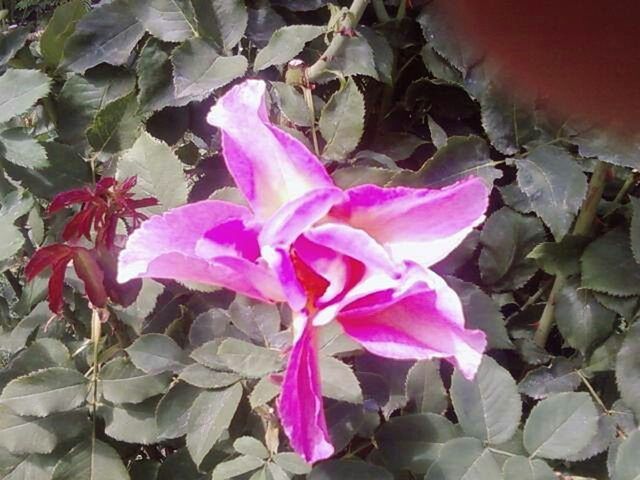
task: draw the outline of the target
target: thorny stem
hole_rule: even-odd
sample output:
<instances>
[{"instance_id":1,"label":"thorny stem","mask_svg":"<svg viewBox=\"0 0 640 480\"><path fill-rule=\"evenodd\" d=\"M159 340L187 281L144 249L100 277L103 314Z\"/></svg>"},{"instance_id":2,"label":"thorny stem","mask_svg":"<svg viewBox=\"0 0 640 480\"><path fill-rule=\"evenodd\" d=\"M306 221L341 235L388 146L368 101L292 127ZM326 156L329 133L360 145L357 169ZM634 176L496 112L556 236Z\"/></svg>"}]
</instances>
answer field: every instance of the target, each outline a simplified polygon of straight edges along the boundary
<instances>
[{"instance_id":1,"label":"thorny stem","mask_svg":"<svg viewBox=\"0 0 640 480\"><path fill-rule=\"evenodd\" d=\"M589 234L597 213L597 207L603 194L608 167L606 163L598 161L595 168L590 181L586 197L573 229L573 234L579 236L585 236ZM558 293L564 285L565 279L562 275L558 275L555 279L553 286L542 314L536 331L534 335L534 340L537 345L544 348L553 325L556 299Z\"/></svg>"},{"instance_id":2,"label":"thorny stem","mask_svg":"<svg viewBox=\"0 0 640 480\"><path fill-rule=\"evenodd\" d=\"M347 36L340 33L335 33L329 45L325 51L317 61L307 69L307 79L311 82L315 81L326 69L332 58L336 56L343 46ZM349 15L346 15L341 26L345 30L355 29L363 14L370 0L354 0L349 10Z\"/></svg>"}]
</instances>

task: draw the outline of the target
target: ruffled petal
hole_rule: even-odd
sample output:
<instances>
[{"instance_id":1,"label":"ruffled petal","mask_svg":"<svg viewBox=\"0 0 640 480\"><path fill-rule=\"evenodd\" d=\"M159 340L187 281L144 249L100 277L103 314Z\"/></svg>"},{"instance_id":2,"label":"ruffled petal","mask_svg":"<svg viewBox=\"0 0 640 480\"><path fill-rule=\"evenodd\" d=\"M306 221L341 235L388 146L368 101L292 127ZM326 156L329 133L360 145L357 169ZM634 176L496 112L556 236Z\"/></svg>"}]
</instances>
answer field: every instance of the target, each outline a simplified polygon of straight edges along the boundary
<instances>
[{"instance_id":1,"label":"ruffled petal","mask_svg":"<svg viewBox=\"0 0 640 480\"><path fill-rule=\"evenodd\" d=\"M436 190L399 187L395 188L384 188L373 185L361 185L347 191L348 201L331 210L332 216L366 232L387 247L396 261L409 260L427 267L443 259L462 242L472 229L483 221L488 204L489 191L481 179L471 178L445 188Z\"/></svg>"},{"instance_id":2,"label":"ruffled petal","mask_svg":"<svg viewBox=\"0 0 640 480\"><path fill-rule=\"evenodd\" d=\"M265 223L259 236L259 240L262 256L277 276L281 283L288 302L293 310L300 311L305 307L308 301L308 290L298 277L292 256L292 246L299 237L314 224L324 218L332 207L346 198L340 189L332 187L313 190L284 205Z\"/></svg>"},{"instance_id":3,"label":"ruffled petal","mask_svg":"<svg viewBox=\"0 0 640 480\"><path fill-rule=\"evenodd\" d=\"M316 346L315 331L309 322L304 322L291 352L282 387L282 392L278 401L278 411L282 426L294 450L311 463L330 457L334 452L328 432L324 412L318 368L318 359Z\"/></svg>"},{"instance_id":4,"label":"ruffled petal","mask_svg":"<svg viewBox=\"0 0 640 480\"><path fill-rule=\"evenodd\" d=\"M321 163L300 141L271 124L265 102L266 86L264 82L259 80L248 80L229 90L212 108L207 118L208 123L221 129L223 152L227 166L238 186L245 196L259 219L266 219L284 204L314 189L333 186L333 182Z\"/></svg>"},{"instance_id":5,"label":"ruffled petal","mask_svg":"<svg viewBox=\"0 0 640 480\"><path fill-rule=\"evenodd\" d=\"M120 253L118 267L118 282L123 283L131 279L149 277L201 283L222 286L262 301L280 301L284 299L279 283L267 266L256 261L258 229L251 226L251 213L244 207L226 202L209 200L183 206L147 220L129 237L125 249Z\"/></svg>"},{"instance_id":6,"label":"ruffled petal","mask_svg":"<svg viewBox=\"0 0 640 480\"><path fill-rule=\"evenodd\" d=\"M345 332L372 353L383 357L397 359L417 359L446 358L453 362L467 378L473 378L481 361L483 352L486 347L486 337L482 331L465 329L462 307L458 296L443 280L432 272L424 272L423 278L419 281L399 289L382 291L361 298L342 309L337 317Z\"/></svg>"}]
</instances>

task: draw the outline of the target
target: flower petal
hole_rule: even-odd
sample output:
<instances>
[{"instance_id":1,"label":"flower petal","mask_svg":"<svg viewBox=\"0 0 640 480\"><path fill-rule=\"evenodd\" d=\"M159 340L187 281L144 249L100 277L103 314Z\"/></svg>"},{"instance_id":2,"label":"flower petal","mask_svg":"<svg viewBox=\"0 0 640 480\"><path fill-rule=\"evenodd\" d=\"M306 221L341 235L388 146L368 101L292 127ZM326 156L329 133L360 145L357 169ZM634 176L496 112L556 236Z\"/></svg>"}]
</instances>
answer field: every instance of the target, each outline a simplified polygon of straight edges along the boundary
<instances>
[{"instance_id":1,"label":"flower petal","mask_svg":"<svg viewBox=\"0 0 640 480\"><path fill-rule=\"evenodd\" d=\"M452 250L456 248L472 229L483 221L488 202L489 191L480 179L471 178L438 190L404 188L406 187L384 188L373 185L363 185L352 188L346 192L349 198L348 202L333 209L331 215L365 231L378 241L387 246L396 261L411 260L427 267L445 258Z\"/></svg>"},{"instance_id":2,"label":"flower petal","mask_svg":"<svg viewBox=\"0 0 640 480\"><path fill-rule=\"evenodd\" d=\"M258 80L247 80L228 91L212 108L207 118L208 123L221 129L223 152L227 166L238 186L245 196L259 219L266 219L285 203L298 197L313 189L333 186L333 182L319 160L297 139L273 126L269 120L265 101L266 91L265 82Z\"/></svg>"},{"instance_id":3,"label":"flower petal","mask_svg":"<svg viewBox=\"0 0 640 480\"><path fill-rule=\"evenodd\" d=\"M288 302L292 309L299 311L306 305L308 299L306 290L297 277L294 264L291 258L291 246L301 235L315 223L323 219L334 205L345 200L344 193L339 189L333 187L313 190L282 206L265 224L259 236L262 256L276 274L282 285Z\"/></svg>"},{"instance_id":4,"label":"flower petal","mask_svg":"<svg viewBox=\"0 0 640 480\"><path fill-rule=\"evenodd\" d=\"M486 344L485 334L480 330L465 330L462 308L459 298L441 278L431 272L425 272L423 282L416 283L406 290L393 292L384 291L360 299L344 308L338 315L337 319L346 333L372 353L384 357L398 359L417 359L446 358L455 363L467 378L473 378L480 363Z\"/></svg>"},{"instance_id":5,"label":"flower petal","mask_svg":"<svg viewBox=\"0 0 640 480\"><path fill-rule=\"evenodd\" d=\"M252 216L245 207L221 201L207 200L177 208L146 221L129 237L126 247L119 255L118 281L123 283L133 278L153 277L195 282L222 286L263 301L279 301L285 299L276 279L266 266L256 261L253 255L257 247L252 250L252 242L257 245L257 231L247 226ZM218 227L223 225L231 226L228 231Z\"/></svg>"},{"instance_id":6,"label":"flower petal","mask_svg":"<svg viewBox=\"0 0 640 480\"><path fill-rule=\"evenodd\" d=\"M282 385L282 392L278 401L278 412L284 430L289 439L293 449L310 463L327 458L334 453L334 449L330 442L325 419L318 368L318 360L316 347L315 330L307 321L300 336L295 342L290 355L289 361Z\"/></svg>"}]
</instances>

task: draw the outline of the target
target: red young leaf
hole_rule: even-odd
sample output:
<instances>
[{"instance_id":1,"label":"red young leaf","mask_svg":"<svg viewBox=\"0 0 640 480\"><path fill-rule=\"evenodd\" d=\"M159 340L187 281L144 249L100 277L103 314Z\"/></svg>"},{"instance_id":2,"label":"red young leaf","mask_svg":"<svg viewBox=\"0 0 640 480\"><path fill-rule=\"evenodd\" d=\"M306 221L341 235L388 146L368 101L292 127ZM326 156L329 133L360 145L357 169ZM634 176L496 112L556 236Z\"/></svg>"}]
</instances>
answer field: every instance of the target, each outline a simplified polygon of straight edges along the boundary
<instances>
[{"instance_id":1,"label":"red young leaf","mask_svg":"<svg viewBox=\"0 0 640 480\"><path fill-rule=\"evenodd\" d=\"M107 295L104 286L104 275L102 270L93 255L91 251L81 247L74 248L73 263L76 272L84 284L86 293L92 304L97 307L104 307L107 300Z\"/></svg>"},{"instance_id":2,"label":"red young leaf","mask_svg":"<svg viewBox=\"0 0 640 480\"><path fill-rule=\"evenodd\" d=\"M76 203L84 203L89 201L93 198L93 194L86 188L76 189L60 193L55 196L49 206L48 211L50 214Z\"/></svg>"},{"instance_id":3,"label":"red young leaf","mask_svg":"<svg viewBox=\"0 0 640 480\"><path fill-rule=\"evenodd\" d=\"M27 264L25 268L25 275L27 280L30 281L42 271L48 267L53 267L57 264L63 262L65 258L69 260L73 252L73 248L62 244L55 244L43 247L36 251Z\"/></svg>"},{"instance_id":4,"label":"red young leaf","mask_svg":"<svg viewBox=\"0 0 640 480\"><path fill-rule=\"evenodd\" d=\"M56 314L61 312L64 304L63 297L64 278L65 276L66 268L69 258L65 262L60 262L52 269L52 273L48 282L48 301L50 310Z\"/></svg>"}]
</instances>

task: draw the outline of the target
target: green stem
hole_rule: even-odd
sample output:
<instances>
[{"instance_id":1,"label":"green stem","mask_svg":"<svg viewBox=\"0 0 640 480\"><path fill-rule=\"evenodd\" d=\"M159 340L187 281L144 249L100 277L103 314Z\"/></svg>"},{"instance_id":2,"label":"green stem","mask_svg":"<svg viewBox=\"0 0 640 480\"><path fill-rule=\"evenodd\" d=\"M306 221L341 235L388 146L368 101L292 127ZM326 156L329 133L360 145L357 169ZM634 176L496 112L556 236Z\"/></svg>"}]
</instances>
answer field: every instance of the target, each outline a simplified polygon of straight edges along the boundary
<instances>
[{"instance_id":1,"label":"green stem","mask_svg":"<svg viewBox=\"0 0 640 480\"><path fill-rule=\"evenodd\" d=\"M308 88L308 82L304 82L307 84L302 87L303 93L306 104L309 112L311 128L311 131L314 149L316 156L320 157L319 143L318 142L316 126L315 111L312 93L310 88Z\"/></svg>"},{"instance_id":2,"label":"green stem","mask_svg":"<svg viewBox=\"0 0 640 480\"><path fill-rule=\"evenodd\" d=\"M342 48L347 37L340 33L335 33L329 45L325 51L317 61L307 69L307 79L311 82L315 81L326 70L329 63L339 52ZM344 29L355 29L363 14L370 0L354 0L349 10L349 15L346 15L341 27Z\"/></svg>"},{"instance_id":3,"label":"green stem","mask_svg":"<svg viewBox=\"0 0 640 480\"><path fill-rule=\"evenodd\" d=\"M379 22L387 22L391 20L391 18L388 13L384 4L384 0L373 0L373 5L376 16Z\"/></svg>"},{"instance_id":4,"label":"green stem","mask_svg":"<svg viewBox=\"0 0 640 480\"><path fill-rule=\"evenodd\" d=\"M92 413L93 431L92 440L94 443L96 438L97 420L98 388L99 372L99 345L102 325L99 311L95 308L92 313L91 336L93 347L92 383Z\"/></svg>"},{"instance_id":5,"label":"green stem","mask_svg":"<svg viewBox=\"0 0 640 480\"><path fill-rule=\"evenodd\" d=\"M597 208L604 190L606 177L608 170L608 165L600 160L596 165L589 183L587 194L573 229L573 234L579 236L587 236L591 231L597 212ZM534 335L534 340L537 345L544 348L554 323L554 319L556 296L565 284L565 278L559 274L555 279L553 286L542 314L536 331Z\"/></svg>"},{"instance_id":6,"label":"green stem","mask_svg":"<svg viewBox=\"0 0 640 480\"><path fill-rule=\"evenodd\" d=\"M605 218L614 213L621 205L623 199L628 192L635 184L637 180L637 173L631 172L625 181L623 185L612 202L612 204L608 211L602 216Z\"/></svg>"},{"instance_id":7,"label":"green stem","mask_svg":"<svg viewBox=\"0 0 640 480\"><path fill-rule=\"evenodd\" d=\"M406 16L407 0L401 0L396 16L396 19L399 20L403 19Z\"/></svg>"}]
</instances>

